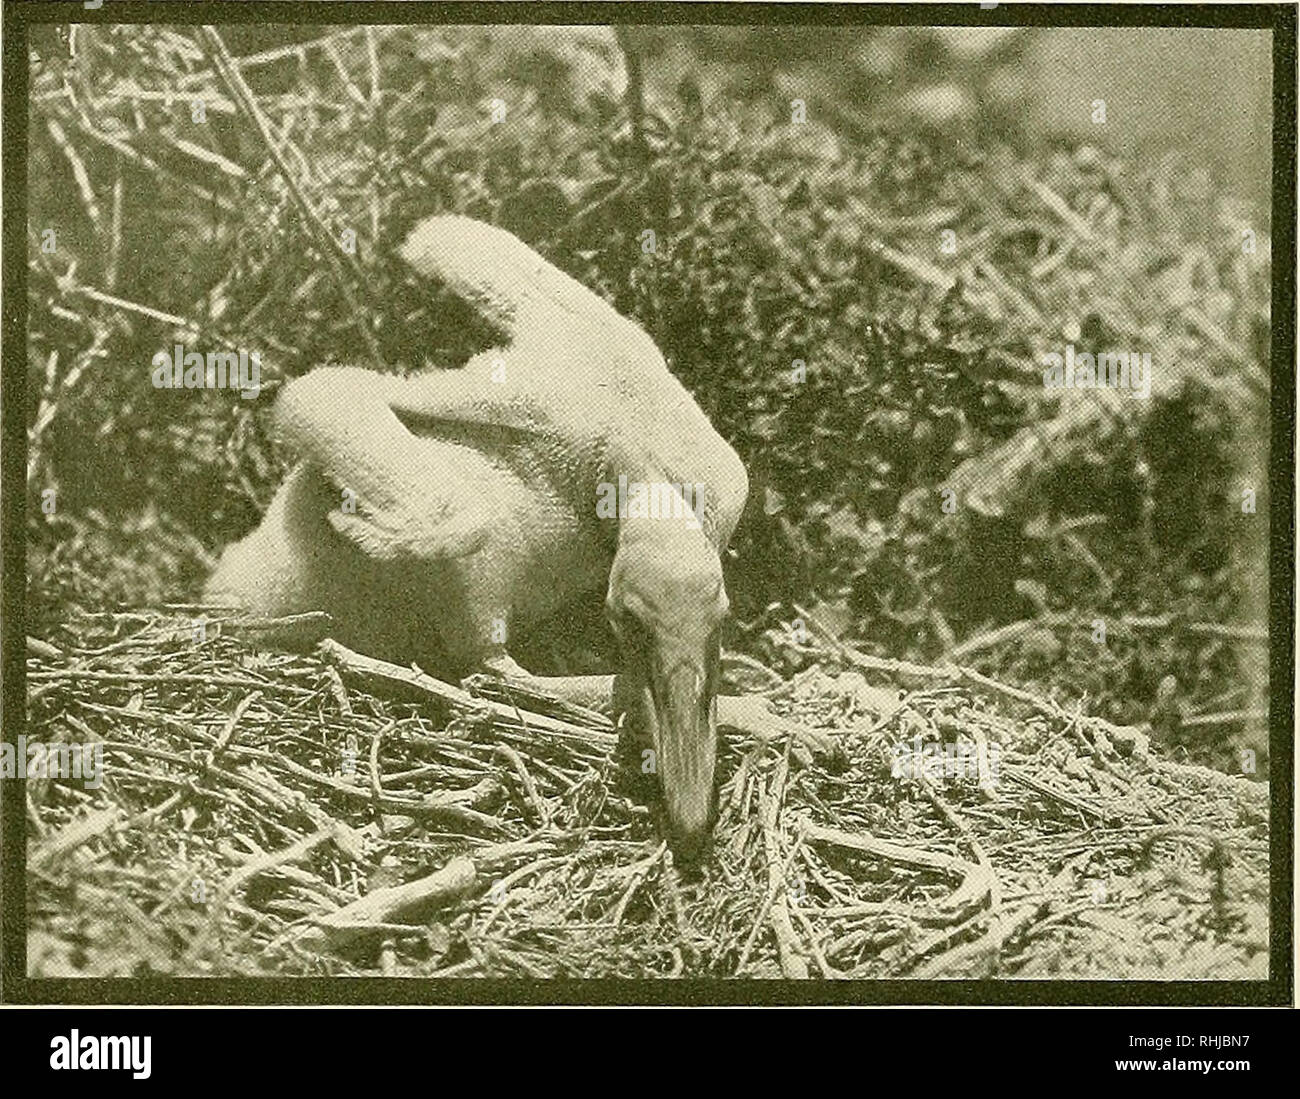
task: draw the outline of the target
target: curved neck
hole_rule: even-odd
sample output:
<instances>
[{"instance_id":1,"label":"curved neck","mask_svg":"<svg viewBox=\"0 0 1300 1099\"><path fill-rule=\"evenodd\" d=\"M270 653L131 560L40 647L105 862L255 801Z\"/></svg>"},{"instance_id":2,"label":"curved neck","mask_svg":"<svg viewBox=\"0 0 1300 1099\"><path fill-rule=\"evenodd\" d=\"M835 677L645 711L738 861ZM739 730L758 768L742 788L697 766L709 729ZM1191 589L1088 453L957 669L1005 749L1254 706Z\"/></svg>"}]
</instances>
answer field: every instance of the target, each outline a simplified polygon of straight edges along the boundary
<instances>
[{"instance_id":1,"label":"curved neck","mask_svg":"<svg viewBox=\"0 0 1300 1099\"><path fill-rule=\"evenodd\" d=\"M656 542L667 546L707 540L706 526L709 511L707 486L672 480L660 474L644 474L635 477L622 473L607 483L603 495L606 517L615 506L618 544Z\"/></svg>"}]
</instances>

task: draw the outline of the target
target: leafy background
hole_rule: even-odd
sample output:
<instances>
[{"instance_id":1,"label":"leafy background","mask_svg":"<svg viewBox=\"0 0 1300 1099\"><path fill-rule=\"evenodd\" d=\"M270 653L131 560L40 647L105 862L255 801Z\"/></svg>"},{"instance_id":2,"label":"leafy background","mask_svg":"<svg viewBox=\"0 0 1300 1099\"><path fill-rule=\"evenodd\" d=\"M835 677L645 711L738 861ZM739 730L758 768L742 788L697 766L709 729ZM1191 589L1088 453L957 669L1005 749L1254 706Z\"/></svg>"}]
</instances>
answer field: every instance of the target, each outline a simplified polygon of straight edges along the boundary
<instances>
[{"instance_id":1,"label":"leafy background","mask_svg":"<svg viewBox=\"0 0 1300 1099\"><path fill-rule=\"evenodd\" d=\"M739 646L789 674L803 662L788 625L806 611L865 651L932 661L949 655L1129 724L1147 722L1173 751L1235 771L1249 747L1266 777L1269 277L1266 43L1217 33L1197 96L1173 68L1137 81L1110 39L1107 127L1090 123L1088 82L1072 85L1059 60L1072 32L1018 32L978 38L918 28L393 28L229 27L219 31L289 167L288 181L196 28L81 26L34 30L29 148L29 631L54 637L70 610L192 599L221 544L255 524L283 470L262 425L277 382L332 360L408 369L455 366L492 337L461 303L408 280L392 250L419 217L453 210L506 226L643 325L751 470L752 498L728 562ZM1066 403L1043 389L1038 362L1065 345L1150 349L1163 389L1149 401L1091 417L1035 455L991 505L940 509L946 484L994 482L1007 468L1008 445L1060 422ZM151 389L150 358L179 340L189 349L261 348L263 397ZM1172 61L1193 41L1125 35L1123 49ZM336 278L320 244L350 228L359 244ZM1226 116L1170 144L1181 121ZM805 100L809 121L791 123L791 99ZM1242 488L1258 493L1256 514L1241 513ZM642 229L656 230L657 254L640 251ZM41 492L54 488L58 513L42 515ZM942 229L956 232L957 254L940 251ZM490 100L506 103L506 122L492 123ZM1108 623L1106 645L1093 641L1094 620Z\"/></svg>"}]
</instances>

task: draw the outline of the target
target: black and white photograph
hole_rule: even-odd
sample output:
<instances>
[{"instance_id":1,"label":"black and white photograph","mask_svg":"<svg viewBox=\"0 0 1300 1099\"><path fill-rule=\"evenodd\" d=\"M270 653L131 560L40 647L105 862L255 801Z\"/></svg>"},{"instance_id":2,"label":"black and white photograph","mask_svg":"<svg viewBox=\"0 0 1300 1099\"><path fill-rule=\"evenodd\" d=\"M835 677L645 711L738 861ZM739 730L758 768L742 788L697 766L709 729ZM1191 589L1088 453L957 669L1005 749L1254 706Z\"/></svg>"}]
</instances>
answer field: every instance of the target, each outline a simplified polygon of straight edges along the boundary
<instances>
[{"instance_id":1,"label":"black and white photograph","mask_svg":"<svg viewBox=\"0 0 1300 1099\"><path fill-rule=\"evenodd\" d=\"M8 1001L115 1002L295 1000L389 1002L588 1000L755 1001L934 1003L967 986L1042 1003L1080 982L1131 1003L1290 1002L1294 647L1295 7L1099 6L938 5L723 5L127 4L5 4L4 733L1 748Z\"/></svg>"}]
</instances>

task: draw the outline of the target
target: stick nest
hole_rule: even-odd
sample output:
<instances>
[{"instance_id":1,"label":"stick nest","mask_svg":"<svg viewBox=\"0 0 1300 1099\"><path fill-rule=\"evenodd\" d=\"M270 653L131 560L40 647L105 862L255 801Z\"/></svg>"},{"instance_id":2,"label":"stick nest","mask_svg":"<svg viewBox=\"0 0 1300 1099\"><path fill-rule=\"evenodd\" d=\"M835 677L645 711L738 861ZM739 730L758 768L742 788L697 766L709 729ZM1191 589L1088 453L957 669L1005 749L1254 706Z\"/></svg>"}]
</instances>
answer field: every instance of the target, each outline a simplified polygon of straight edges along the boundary
<instances>
[{"instance_id":1,"label":"stick nest","mask_svg":"<svg viewBox=\"0 0 1300 1099\"><path fill-rule=\"evenodd\" d=\"M700 869L678 866L660 839L643 780L619 753L617 732L604 719L485 683L471 691L364 657L326 639L306 656L259 650L255 640L166 615L99 613L73 622L60 641L28 643L29 742L103 744L100 779L28 779L28 970L33 976L276 975L893 978L899 977L1262 978L1268 974L1268 786L1161 759L1140 730L1113 726L958 667L932 668L871 658L829 639L810 668L763 691L793 733L760 741L722 730L719 819L712 851ZM732 677L756 674L756 662L736 657Z\"/></svg>"}]
</instances>

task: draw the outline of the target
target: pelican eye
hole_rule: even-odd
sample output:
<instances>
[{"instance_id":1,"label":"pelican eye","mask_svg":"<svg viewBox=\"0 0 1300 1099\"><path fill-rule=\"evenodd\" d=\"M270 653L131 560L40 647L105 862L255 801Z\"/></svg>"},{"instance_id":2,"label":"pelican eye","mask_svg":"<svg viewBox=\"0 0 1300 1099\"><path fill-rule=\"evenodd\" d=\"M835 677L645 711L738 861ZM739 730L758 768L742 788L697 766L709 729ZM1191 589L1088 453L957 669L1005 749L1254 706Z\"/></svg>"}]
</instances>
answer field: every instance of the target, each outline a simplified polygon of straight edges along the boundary
<instances>
[{"instance_id":1,"label":"pelican eye","mask_svg":"<svg viewBox=\"0 0 1300 1099\"><path fill-rule=\"evenodd\" d=\"M620 644L642 644L648 638L649 630L645 623L626 607L607 604L606 616L612 630Z\"/></svg>"}]
</instances>

